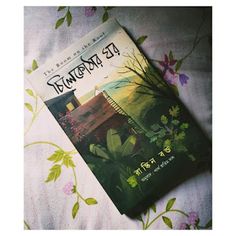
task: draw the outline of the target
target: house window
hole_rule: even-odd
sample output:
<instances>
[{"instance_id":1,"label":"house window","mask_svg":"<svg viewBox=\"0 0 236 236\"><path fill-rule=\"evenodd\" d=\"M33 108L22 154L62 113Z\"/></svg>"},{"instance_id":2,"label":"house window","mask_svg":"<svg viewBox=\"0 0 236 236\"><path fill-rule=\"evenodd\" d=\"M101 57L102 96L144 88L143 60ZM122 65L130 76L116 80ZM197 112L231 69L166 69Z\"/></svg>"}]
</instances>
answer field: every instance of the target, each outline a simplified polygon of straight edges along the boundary
<instances>
[{"instance_id":1,"label":"house window","mask_svg":"<svg viewBox=\"0 0 236 236\"><path fill-rule=\"evenodd\" d=\"M74 106L70 101L66 106L68 110L68 111L72 111L76 108Z\"/></svg>"}]
</instances>

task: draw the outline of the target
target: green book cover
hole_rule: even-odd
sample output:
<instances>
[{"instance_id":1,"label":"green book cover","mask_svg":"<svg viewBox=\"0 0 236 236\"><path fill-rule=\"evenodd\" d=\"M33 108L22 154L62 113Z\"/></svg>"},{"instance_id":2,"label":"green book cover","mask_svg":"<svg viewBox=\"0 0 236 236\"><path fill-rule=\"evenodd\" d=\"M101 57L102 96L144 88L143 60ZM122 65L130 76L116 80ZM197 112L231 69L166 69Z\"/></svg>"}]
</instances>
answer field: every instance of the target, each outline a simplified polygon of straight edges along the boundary
<instances>
[{"instance_id":1,"label":"green book cover","mask_svg":"<svg viewBox=\"0 0 236 236\"><path fill-rule=\"evenodd\" d=\"M131 216L135 216L172 188L184 180L197 173L202 169L211 165L211 143L202 131L178 97L176 88L167 84L160 72L151 65L122 27L115 20L111 19L56 56L29 76L29 80L37 92L89 167L120 212ZM73 165L68 158L67 165Z\"/></svg>"}]
</instances>

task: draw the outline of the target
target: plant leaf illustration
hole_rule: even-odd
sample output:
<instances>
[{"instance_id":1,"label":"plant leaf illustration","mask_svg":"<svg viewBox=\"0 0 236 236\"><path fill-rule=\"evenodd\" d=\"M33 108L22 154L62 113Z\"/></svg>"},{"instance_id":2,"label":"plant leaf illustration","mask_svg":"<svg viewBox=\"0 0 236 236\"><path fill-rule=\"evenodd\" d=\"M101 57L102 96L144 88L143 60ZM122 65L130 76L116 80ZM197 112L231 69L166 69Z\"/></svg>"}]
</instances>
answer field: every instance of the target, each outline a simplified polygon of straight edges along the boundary
<instances>
[{"instance_id":1,"label":"plant leaf illustration","mask_svg":"<svg viewBox=\"0 0 236 236\"><path fill-rule=\"evenodd\" d=\"M166 211L169 211L171 209L175 202L176 198L173 198L169 200L166 206Z\"/></svg>"}]
</instances>

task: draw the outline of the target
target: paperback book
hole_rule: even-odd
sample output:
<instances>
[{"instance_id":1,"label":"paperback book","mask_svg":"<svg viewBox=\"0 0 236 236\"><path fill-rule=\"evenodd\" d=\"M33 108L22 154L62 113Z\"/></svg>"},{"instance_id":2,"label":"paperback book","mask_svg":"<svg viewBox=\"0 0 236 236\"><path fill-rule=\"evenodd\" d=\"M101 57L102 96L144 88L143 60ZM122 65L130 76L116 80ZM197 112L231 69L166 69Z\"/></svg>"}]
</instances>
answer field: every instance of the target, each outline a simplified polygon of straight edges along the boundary
<instances>
[{"instance_id":1,"label":"paperback book","mask_svg":"<svg viewBox=\"0 0 236 236\"><path fill-rule=\"evenodd\" d=\"M135 216L172 188L182 181L199 172L202 167L208 166L211 160L211 143L186 108L179 99L172 87L168 85L159 71L151 65L126 32L114 18L106 22L37 69L28 78L34 89L44 102L57 121L121 214Z\"/></svg>"}]
</instances>

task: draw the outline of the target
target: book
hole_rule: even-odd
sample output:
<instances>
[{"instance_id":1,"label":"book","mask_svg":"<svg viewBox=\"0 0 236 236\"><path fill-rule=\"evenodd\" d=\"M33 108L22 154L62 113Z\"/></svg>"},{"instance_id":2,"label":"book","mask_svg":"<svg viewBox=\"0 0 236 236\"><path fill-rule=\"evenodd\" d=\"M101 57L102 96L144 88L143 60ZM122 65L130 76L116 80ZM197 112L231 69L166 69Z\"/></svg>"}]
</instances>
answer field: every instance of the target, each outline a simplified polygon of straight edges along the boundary
<instances>
[{"instance_id":1,"label":"book","mask_svg":"<svg viewBox=\"0 0 236 236\"><path fill-rule=\"evenodd\" d=\"M182 181L199 172L202 168L211 165L211 143L189 112L177 96L174 89L163 79L163 75L158 69L153 67L126 32L115 19L110 19L97 28L41 66L30 75L28 79L37 93L41 98L100 183L121 214L135 216L144 210L160 197Z\"/></svg>"}]
</instances>

